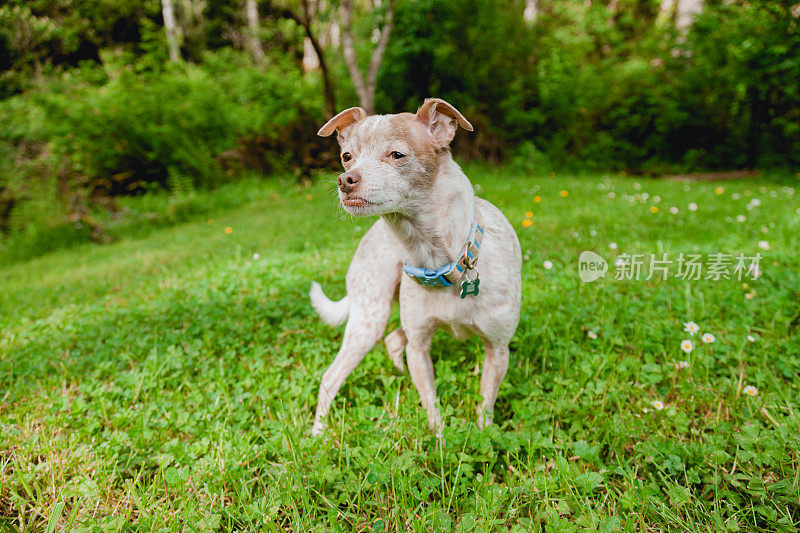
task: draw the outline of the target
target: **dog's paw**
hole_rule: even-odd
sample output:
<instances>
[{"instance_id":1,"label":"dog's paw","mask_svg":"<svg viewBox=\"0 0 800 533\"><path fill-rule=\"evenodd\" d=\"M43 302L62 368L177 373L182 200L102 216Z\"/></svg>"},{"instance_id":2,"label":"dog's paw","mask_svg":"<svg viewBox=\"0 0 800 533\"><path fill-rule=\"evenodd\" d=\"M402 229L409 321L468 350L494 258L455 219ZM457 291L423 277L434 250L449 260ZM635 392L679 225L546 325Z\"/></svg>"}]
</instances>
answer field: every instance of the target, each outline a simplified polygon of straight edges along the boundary
<instances>
[{"instance_id":1,"label":"dog's paw","mask_svg":"<svg viewBox=\"0 0 800 533\"><path fill-rule=\"evenodd\" d=\"M477 416L477 425L479 430L482 430L488 426L493 424L493 411L484 411L483 406L478 406L476 410Z\"/></svg>"},{"instance_id":2,"label":"dog's paw","mask_svg":"<svg viewBox=\"0 0 800 533\"><path fill-rule=\"evenodd\" d=\"M312 437L318 437L323 434L326 428L326 426L323 422L319 421L315 421L312 427L311 434Z\"/></svg>"}]
</instances>

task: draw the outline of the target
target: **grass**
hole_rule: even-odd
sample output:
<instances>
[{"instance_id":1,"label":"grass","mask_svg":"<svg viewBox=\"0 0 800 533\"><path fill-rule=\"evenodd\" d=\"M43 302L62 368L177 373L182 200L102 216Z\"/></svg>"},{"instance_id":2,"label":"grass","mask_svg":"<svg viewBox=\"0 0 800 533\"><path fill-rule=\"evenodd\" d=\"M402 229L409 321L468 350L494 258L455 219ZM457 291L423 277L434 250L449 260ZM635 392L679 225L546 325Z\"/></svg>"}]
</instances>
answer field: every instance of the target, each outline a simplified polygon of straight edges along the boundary
<instances>
[{"instance_id":1,"label":"grass","mask_svg":"<svg viewBox=\"0 0 800 533\"><path fill-rule=\"evenodd\" d=\"M345 383L332 410L329 433L317 440L309 437L319 378L336 353L343 330L319 323L305 297L310 280L319 280L331 296L342 297L349 258L371 221L342 217L326 180L304 189L288 182L255 183L203 196L206 205L172 226L136 232L111 245L79 245L0 268L0 524L11 530L183 530L552 531L591 530L794 531L800 523L800 335L800 211L800 198L790 180L692 183L640 180L617 176L524 176L502 169L471 169L482 196L499 206L517 229L523 248L523 309L493 427L479 432L474 425L482 353L478 340L459 342L437 333L432 349L445 429L443 441L431 436L410 377L397 373L382 347L376 347ZM615 280L615 260L624 254L668 253L673 260L681 253L762 253L761 276L755 280ZM610 261L610 272L593 284L579 281L577 256L592 249ZM678 348L688 319L717 338L686 355ZM754 397L743 393L747 385L759 389ZM530 209L532 225L521 225Z\"/></svg>"}]
</instances>

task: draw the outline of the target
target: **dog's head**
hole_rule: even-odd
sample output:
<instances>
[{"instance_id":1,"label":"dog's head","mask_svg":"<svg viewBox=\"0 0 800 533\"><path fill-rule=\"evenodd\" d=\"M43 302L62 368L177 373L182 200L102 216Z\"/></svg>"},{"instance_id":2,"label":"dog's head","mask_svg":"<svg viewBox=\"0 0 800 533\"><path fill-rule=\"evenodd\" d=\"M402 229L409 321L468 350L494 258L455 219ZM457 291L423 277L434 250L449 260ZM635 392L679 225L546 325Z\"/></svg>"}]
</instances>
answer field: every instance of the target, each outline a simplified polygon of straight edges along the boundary
<instances>
[{"instance_id":1,"label":"dog's head","mask_svg":"<svg viewBox=\"0 0 800 533\"><path fill-rule=\"evenodd\" d=\"M341 158L345 171L338 178L340 200L346 211L357 216L364 216L394 212L408 214L418 202L429 194L439 169L440 155L447 150L459 124L470 132L473 128L457 109L442 99L432 98L425 101L416 114L408 113L368 116L361 107L348 108L329 120L317 133L321 136L329 136L336 130L341 148Z\"/></svg>"}]
</instances>

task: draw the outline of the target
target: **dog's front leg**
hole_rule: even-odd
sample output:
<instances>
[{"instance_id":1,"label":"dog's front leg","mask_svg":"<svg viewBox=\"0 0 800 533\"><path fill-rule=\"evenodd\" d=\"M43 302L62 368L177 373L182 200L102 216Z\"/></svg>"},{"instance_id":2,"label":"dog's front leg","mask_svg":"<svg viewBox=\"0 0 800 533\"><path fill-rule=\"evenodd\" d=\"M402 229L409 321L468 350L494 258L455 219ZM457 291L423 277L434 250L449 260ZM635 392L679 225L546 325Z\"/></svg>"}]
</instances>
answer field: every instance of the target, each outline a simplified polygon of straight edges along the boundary
<instances>
[{"instance_id":1,"label":"dog's front leg","mask_svg":"<svg viewBox=\"0 0 800 533\"><path fill-rule=\"evenodd\" d=\"M481 393L483 398L482 403L477 410L477 424L480 430L493 423L494 406L496 401L501 383L507 371L509 362L509 349L507 343L493 343L484 339L485 355L481 380Z\"/></svg>"},{"instance_id":2,"label":"dog's front leg","mask_svg":"<svg viewBox=\"0 0 800 533\"><path fill-rule=\"evenodd\" d=\"M320 385L315 419L312 429L312 435L316 436L321 434L325 428L325 418L328 414L332 401L345 380L359 364L367 353L380 339L388 322L390 306L362 309L354 305L351 309L350 316L347 323L341 348L333 362L324 374Z\"/></svg>"},{"instance_id":3,"label":"dog's front leg","mask_svg":"<svg viewBox=\"0 0 800 533\"><path fill-rule=\"evenodd\" d=\"M406 361L413 382L419 394L421 402L426 411L430 430L441 436L442 420L438 410L432 361L430 357L430 345L434 332L416 332L412 334L407 332L408 342L406 349Z\"/></svg>"}]
</instances>

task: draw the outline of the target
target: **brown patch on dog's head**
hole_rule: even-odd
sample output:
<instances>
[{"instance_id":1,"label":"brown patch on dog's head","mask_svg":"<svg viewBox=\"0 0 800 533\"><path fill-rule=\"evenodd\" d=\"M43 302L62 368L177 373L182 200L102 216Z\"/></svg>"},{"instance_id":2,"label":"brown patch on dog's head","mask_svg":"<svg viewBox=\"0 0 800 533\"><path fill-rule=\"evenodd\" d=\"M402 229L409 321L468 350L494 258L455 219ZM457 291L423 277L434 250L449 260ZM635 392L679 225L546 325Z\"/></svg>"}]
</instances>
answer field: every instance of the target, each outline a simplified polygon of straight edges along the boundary
<instances>
[{"instance_id":1,"label":"brown patch on dog's head","mask_svg":"<svg viewBox=\"0 0 800 533\"><path fill-rule=\"evenodd\" d=\"M411 113L400 113L390 117L389 123L394 135L406 145L411 148L415 156L425 169L425 172L431 176L435 176L438 169L438 146L432 140L431 136L428 132L423 123L419 121L415 115Z\"/></svg>"}]
</instances>

